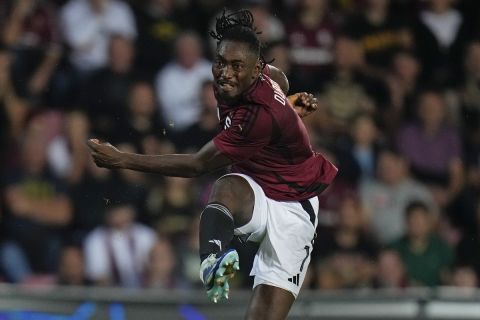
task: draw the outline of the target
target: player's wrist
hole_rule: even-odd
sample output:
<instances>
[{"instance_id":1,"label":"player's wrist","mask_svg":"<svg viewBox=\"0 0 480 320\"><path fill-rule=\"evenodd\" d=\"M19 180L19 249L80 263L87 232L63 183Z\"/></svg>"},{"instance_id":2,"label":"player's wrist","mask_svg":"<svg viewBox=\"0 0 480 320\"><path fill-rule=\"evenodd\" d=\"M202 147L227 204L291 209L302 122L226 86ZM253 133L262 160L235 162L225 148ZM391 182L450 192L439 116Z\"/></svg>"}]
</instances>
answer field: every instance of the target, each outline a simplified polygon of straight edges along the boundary
<instances>
[{"instance_id":1,"label":"player's wrist","mask_svg":"<svg viewBox=\"0 0 480 320\"><path fill-rule=\"evenodd\" d=\"M298 94L295 94L287 96L287 98L293 107L294 105L295 107L295 104L298 98Z\"/></svg>"},{"instance_id":2,"label":"player's wrist","mask_svg":"<svg viewBox=\"0 0 480 320\"><path fill-rule=\"evenodd\" d=\"M120 152L118 155L118 159L116 163L116 167L119 169L127 169L131 168L131 164L133 163L132 156L132 154L123 152Z\"/></svg>"}]
</instances>

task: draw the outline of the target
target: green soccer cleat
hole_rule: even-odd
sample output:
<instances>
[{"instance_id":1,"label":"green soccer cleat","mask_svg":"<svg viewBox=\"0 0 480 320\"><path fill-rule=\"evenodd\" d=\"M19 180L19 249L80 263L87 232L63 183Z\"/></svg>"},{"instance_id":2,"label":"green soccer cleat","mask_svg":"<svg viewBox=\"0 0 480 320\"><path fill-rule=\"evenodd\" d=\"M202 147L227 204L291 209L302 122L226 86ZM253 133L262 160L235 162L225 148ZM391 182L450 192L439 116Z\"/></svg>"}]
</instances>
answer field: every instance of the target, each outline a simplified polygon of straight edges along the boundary
<instances>
[{"instance_id":1,"label":"green soccer cleat","mask_svg":"<svg viewBox=\"0 0 480 320\"><path fill-rule=\"evenodd\" d=\"M200 269L200 278L204 284L207 290L207 295L209 299L216 303L223 298L228 299L229 287L228 280L234 277L235 273L239 270L239 257L237 251L233 249L229 249L217 258L215 254L210 254L202 263Z\"/></svg>"}]
</instances>

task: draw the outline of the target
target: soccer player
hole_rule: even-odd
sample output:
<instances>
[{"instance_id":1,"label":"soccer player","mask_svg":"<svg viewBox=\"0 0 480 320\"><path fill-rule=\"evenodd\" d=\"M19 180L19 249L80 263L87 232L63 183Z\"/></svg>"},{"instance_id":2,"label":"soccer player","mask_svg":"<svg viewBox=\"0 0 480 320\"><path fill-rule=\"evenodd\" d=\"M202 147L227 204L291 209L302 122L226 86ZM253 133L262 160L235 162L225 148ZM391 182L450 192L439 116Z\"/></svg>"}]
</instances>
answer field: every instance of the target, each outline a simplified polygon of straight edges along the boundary
<instances>
[{"instance_id":1,"label":"soccer player","mask_svg":"<svg viewBox=\"0 0 480 320\"><path fill-rule=\"evenodd\" d=\"M321 155L312 150L305 126L278 84L267 75L275 75L270 68L265 66L260 54L260 44L253 26L253 18L249 11L242 10L228 15L224 13L217 21L215 31L210 33L218 41L216 53L212 68L222 131L195 154L144 155L121 152L109 143L102 143L95 139L87 141L95 161L101 167L130 169L172 176L193 177L231 165L231 173L220 178L215 183L207 205L200 219L200 251L201 259L200 276L206 287L208 296L215 302L223 298L228 298L228 281L239 267L238 253L228 246L235 234L245 240L258 242L260 245L250 274L255 276L253 295L248 307L246 319L285 319L302 285L309 262L317 223L318 205L318 196L334 179L338 169ZM303 95L302 101L309 105L316 102Z\"/></svg>"}]
</instances>

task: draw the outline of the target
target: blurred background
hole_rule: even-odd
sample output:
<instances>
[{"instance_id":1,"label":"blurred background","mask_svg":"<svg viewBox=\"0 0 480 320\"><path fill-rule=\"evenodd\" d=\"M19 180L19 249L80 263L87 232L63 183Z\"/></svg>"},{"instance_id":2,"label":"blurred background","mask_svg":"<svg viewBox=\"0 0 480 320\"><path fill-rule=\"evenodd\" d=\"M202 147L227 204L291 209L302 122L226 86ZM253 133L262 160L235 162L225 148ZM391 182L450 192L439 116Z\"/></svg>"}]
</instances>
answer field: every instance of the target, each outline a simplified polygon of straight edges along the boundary
<instances>
[{"instance_id":1,"label":"blurred background","mask_svg":"<svg viewBox=\"0 0 480 320\"><path fill-rule=\"evenodd\" d=\"M304 294L297 304L327 301L323 294L345 292L347 298L354 292L367 292L383 299L385 290L403 294L416 290L409 301L433 300L441 288L454 288L461 297L478 295L480 268L480 1L469 0L247 0L243 1L195 0L5 0L0 2L0 279L5 295L18 294L20 301L30 301L24 294L38 288L51 293L76 287L75 301L87 300L89 288L105 287L105 302L125 291L165 304L191 300L180 294L171 297L164 292L195 292L196 302L207 303L198 278L198 221L213 182L223 171L196 179L170 178L124 170L111 171L95 167L84 143L91 136L109 141L125 151L149 154L195 152L217 133L216 101L212 90L211 59L216 43L207 35L222 9L248 8L253 13L263 46L265 60L285 71L290 83L290 93L306 91L316 94L320 110L305 119L314 149L323 153L340 168L338 179L320 196L319 228ZM250 288L253 281L248 275L256 246L233 243L241 253L241 273L235 280L232 297ZM0 306L6 310L23 307L12 302ZM194 319L188 311L177 319ZM246 297L238 306L242 314Z\"/></svg>"}]
</instances>

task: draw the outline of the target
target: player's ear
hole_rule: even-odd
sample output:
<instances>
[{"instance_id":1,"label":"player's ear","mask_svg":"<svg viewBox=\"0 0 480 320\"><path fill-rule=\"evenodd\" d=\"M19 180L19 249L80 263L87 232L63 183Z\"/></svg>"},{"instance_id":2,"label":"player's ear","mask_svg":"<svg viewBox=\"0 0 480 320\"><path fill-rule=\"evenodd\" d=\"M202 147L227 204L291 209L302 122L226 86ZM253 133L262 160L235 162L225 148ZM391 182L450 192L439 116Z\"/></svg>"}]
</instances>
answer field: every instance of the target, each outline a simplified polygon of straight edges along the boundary
<instances>
[{"instance_id":1,"label":"player's ear","mask_svg":"<svg viewBox=\"0 0 480 320\"><path fill-rule=\"evenodd\" d=\"M262 70L262 66L263 66L261 59L258 59L256 63L254 68L254 72L252 76L252 80L253 79L257 78L260 74Z\"/></svg>"}]
</instances>

